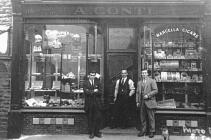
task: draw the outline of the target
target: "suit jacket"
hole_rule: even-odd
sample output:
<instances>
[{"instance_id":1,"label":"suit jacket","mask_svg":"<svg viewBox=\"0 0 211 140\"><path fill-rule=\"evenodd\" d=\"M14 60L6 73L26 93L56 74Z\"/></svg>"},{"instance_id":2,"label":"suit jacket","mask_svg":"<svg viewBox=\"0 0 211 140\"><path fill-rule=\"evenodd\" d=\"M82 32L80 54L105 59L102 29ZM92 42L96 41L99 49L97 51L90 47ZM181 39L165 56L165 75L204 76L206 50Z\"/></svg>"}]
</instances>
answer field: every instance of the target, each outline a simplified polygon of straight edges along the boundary
<instances>
[{"instance_id":1,"label":"suit jacket","mask_svg":"<svg viewBox=\"0 0 211 140\"><path fill-rule=\"evenodd\" d=\"M155 95L156 94L158 93L158 89L157 86L156 81L148 77L146 80L146 83L143 83L142 80L138 82L137 86L136 97L136 102L141 104L139 105L142 105L144 103L147 107L151 109L156 108L157 104L156 102ZM144 99L142 98L146 95L148 95L149 98L148 99Z\"/></svg>"},{"instance_id":2,"label":"suit jacket","mask_svg":"<svg viewBox=\"0 0 211 140\"><path fill-rule=\"evenodd\" d=\"M86 112L91 109L92 109L94 105L96 109L97 108L101 110L102 108L102 102L101 98L102 94L102 90L101 85L99 80L95 79L94 81L94 85L92 86L89 80L87 80L84 82L83 91L84 89L85 99L85 110ZM94 92L94 89L98 89L98 92Z\"/></svg>"}]
</instances>

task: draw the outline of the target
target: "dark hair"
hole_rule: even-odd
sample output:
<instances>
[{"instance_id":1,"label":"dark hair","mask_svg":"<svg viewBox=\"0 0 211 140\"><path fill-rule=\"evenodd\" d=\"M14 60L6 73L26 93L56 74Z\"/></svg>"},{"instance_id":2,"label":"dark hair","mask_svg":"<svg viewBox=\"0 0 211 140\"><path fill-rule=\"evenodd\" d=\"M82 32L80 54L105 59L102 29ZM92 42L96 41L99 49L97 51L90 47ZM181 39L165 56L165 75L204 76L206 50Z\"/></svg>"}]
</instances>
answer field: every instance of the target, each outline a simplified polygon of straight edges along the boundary
<instances>
[{"instance_id":1,"label":"dark hair","mask_svg":"<svg viewBox=\"0 0 211 140\"><path fill-rule=\"evenodd\" d=\"M89 74L93 73L96 74L96 71L95 70L91 70L89 73Z\"/></svg>"},{"instance_id":2,"label":"dark hair","mask_svg":"<svg viewBox=\"0 0 211 140\"><path fill-rule=\"evenodd\" d=\"M123 70L124 71L128 73L129 72L125 69L122 69L121 72L121 74Z\"/></svg>"},{"instance_id":3,"label":"dark hair","mask_svg":"<svg viewBox=\"0 0 211 140\"><path fill-rule=\"evenodd\" d=\"M147 71L148 74L149 72L149 70L147 69L143 69L140 71Z\"/></svg>"}]
</instances>

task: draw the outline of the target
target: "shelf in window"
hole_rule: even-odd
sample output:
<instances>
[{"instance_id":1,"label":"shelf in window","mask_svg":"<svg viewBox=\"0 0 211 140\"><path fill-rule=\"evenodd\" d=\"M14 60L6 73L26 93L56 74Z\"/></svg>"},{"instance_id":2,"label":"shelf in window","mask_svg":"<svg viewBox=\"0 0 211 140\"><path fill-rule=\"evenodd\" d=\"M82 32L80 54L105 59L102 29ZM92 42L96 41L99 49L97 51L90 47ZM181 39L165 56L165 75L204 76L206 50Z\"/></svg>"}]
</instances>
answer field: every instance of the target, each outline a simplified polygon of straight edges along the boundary
<instances>
[{"instance_id":1,"label":"shelf in window","mask_svg":"<svg viewBox=\"0 0 211 140\"><path fill-rule=\"evenodd\" d=\"M157 114L189 114L202 115L206 115L206 111L205 113L204 109L189 109L181 108L169 109L157 108L156 113Z\"/></svg>"},{"instance_id":2,"label":"shelf in window","mask_svg":"<svg viewBox=\"0 0 211 140\"><path fill-rule=\"evenodd\" d=\"M36 53L34 54L30 55L32 54L26 54L26 55L29 59L32 55L34 57L38 56L43 58L47 57L51 57L59 59L61 58L61 54L55 53L57 54L46 54L40 53ZM86 59L86 56L84 55L79 56L79 55L74 56L70 54L64 54L62 55L64 60L73 59L78 59L78 58L82 59Z\"/></svg>"},{"instance_id":3,"label":"shelf in window","mask_svg":"<svg viewBox=\"0 0 211 140\"><path fill-rule=\"evenodd\" d=\"M28 91L41 92L54 92L58 90L55 89L27 89L24 91Z\"/></svg>"},{"instance_id":4,"label":"shelf in window","mask_svg":"<svg viewBox=\"0 0 211 140\"><path fill-rule=\"evenodd\" d=\"M32 73L32 76L39 76L43 74L40 73Z\"/></svg>"},{"instance_id":5,"label":"shelf in window","mask_svg":"<svg viewBox=\"0 0 211 140\"><path fill-rule=\"evenodd\" d=\"M202 72L202 69L195 70L187 69L168 69L158 68L154 68L154 71L158 71L167 72ZM153 69L147 69L151 71Z\"/></svg>"},{"instance_id":6,"label":"shelf in window","mask_svg":"<svg viewBox=\"0 0 211 140\"><path fill-rule=\"evenodd\" d=\"M155 81L158 83L203 83L203 81Z\"/></svg>"},{"instance_id":7,"label":"shelf in window","mask_svg":"<svg viewBox=\"0 0 211 140\"><path fill-rule=\"evenodd\" d=\"M84 92L80 92L70 91L72 92L68 91L70 92L66 91L62 91L62 93L69 94L82 94Z\"/></svg>"},{"instance_id":8,"label":"shelf in window","mask_svg":"<svg viewBox=\"0 0 211 140\"><path fill-rule=\"evenodd\" d=\"M71 90L75 93L83 93L84 92L83 89L79 89L75 90Z\"/></svg>"},{"instance_id":9,"label":"shelf in window","mask_svg":"<svg viewBox=\"0 0 211 140\"><path fill-rule=\"evenodd\" d=\"M40 76L49 77L60 76L60 74L52 74L48 73L44 74L40 73L32 73L31 76Z\"/></svg>"},{"instance_id":10,"label":"shelf in window","mask_svg":"<svg viewBox=\"0 0 211 140\"><path fill-rule=\"evenodd\" d=\"M163 92L159 92L158 95L185 95L187 93L183 93L185 92L185 90L184 88L184 92L180 92L179 94L179 92L171 93Z\"/></svg>"},{"instance_id":11,"label":"shelf in window","mask_svg":"<svg viewBox=\"0 0 211 140\"><path fill-rule=\"evenodd\" d=\"M160 46L158 47L154 46L154 49L193 49L196 47L192 46L194 47L182 46L183 47L176 46L172 47L174 46ZM150 48L152 47L146 46L143 48Z\"/></svg>"},{"instance_id":12,"label":"shelf in window","mask_svg":"<svg viewBox=\"0 0 211 140\"><path fill-rule=\"evenodd\" d=\"M203 60L200 58L154 58L154 60ZM147 60L151 60L153 58L144 58Z\"/></svg>"}]
</instances>

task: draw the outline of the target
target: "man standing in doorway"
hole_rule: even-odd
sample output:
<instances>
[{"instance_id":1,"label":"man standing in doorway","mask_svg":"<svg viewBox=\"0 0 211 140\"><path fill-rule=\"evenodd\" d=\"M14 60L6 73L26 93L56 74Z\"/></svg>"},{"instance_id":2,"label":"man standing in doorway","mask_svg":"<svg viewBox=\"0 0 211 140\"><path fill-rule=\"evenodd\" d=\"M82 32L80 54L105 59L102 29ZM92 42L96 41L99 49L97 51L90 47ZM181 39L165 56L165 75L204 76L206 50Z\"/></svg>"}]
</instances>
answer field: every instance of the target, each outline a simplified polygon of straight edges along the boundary
<instances>
[{"instance_id":1,"label":"man standing in doorway","mask_svg":"<svg viewBox=\"0 0 211 140\"><path fill-rule=\"evenodd\" d=\"M119 127L123 128L127 128L129 125L130 106L131 97L135 92L134 82L129 78L128 79L128 74L127 70L122 70L121 73L121 78L116 81L114 96L114 111L113 118L114 116L113 124L112 128Z\"/></svg>"},{"instance_id":2,"label":"man standing in doorway","mask_svg":"<svg viewBox=\"0 0 211 140\"><path fill-rule=\"evenodd\" d=\"M95 136L100 138L102 135L100 131L100 130L102 123L102 112L101 114L102 106L101 98L102 94L102 90L100 82L97 78L96 80L96 74L95 72L91 72L88 77L88 81L87 79L84 83L83 89L85 94L85 110L87 114L88 120L89 137L91 139L95 138L93 137Z\"/></svg>"},{"instance_id":3,"label":"man standing in doorway","mask_svg":"<svg viewBox=\"0 0 211 140\"><path fill-rule=\"evenodd\" d=\"M142 78L138 83L137 85L136 98L137 107L140 108L140 113L141 127L138 137L144 136L147 132L147 124L149 124L149 136L150 138L154 137L155 129L155 109L157 105L155 97L155 94L159 93L158 92L158 90L157 85L155 80L149 77L148 76L148 70L142 70L141 74Z\"/></svg>"}]
</instances>

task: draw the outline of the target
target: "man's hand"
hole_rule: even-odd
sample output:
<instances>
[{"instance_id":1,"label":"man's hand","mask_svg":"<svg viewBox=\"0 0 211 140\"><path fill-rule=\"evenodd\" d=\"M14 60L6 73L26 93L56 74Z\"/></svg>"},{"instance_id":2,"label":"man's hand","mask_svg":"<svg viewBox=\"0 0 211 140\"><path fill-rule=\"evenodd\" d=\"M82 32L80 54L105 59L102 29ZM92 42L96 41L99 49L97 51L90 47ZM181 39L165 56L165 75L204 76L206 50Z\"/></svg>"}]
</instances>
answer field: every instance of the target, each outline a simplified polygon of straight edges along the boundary
<instances>
[{"instance_id":1,"label":"man's hand","mask_svg":"<svg viewBox=\"0 0 211 140\"><path fill-rule=\"evenodd\" d=\"M147 99L150 97L148 95L143 95L145 96L142 98Z\"/></svg>"},{"instance_id":2,"label":"man's hand","mask_svg":"<svg viewBox=\"0 0 211 140\"><path fill-rule=\"evenodd\" d=\"M98 89L94 89L94 92L98 92L99 90Z\"/></svg>"},{"instance_id":3,"label":"man's hand","mask_svg":"<svg viewBox=\"0 0 211 140\"><path fill-rule=\"evenodd\" d=\"M117 98L115 96L114 98L114 102L115 102Z\"/></svg>"},{"instance_id":4,"label":"man's hand","mask_svg":"<svg viewBox=\"0 0 211 140\"><path fill-rule=\"evenodd\" d=\"M137 107L141 106L140 105L140 103L136 103Z\"/></svg>"},{"instance_id":5,"label":"man's hand","mask_svg":"<svg viewBox=\"0 0 211 140\"><path fill-rule=\"evenodd\" d=\"M134 93L129 93L129 97L131 97L133 94Z\"/></svg>"}]
</instances>

